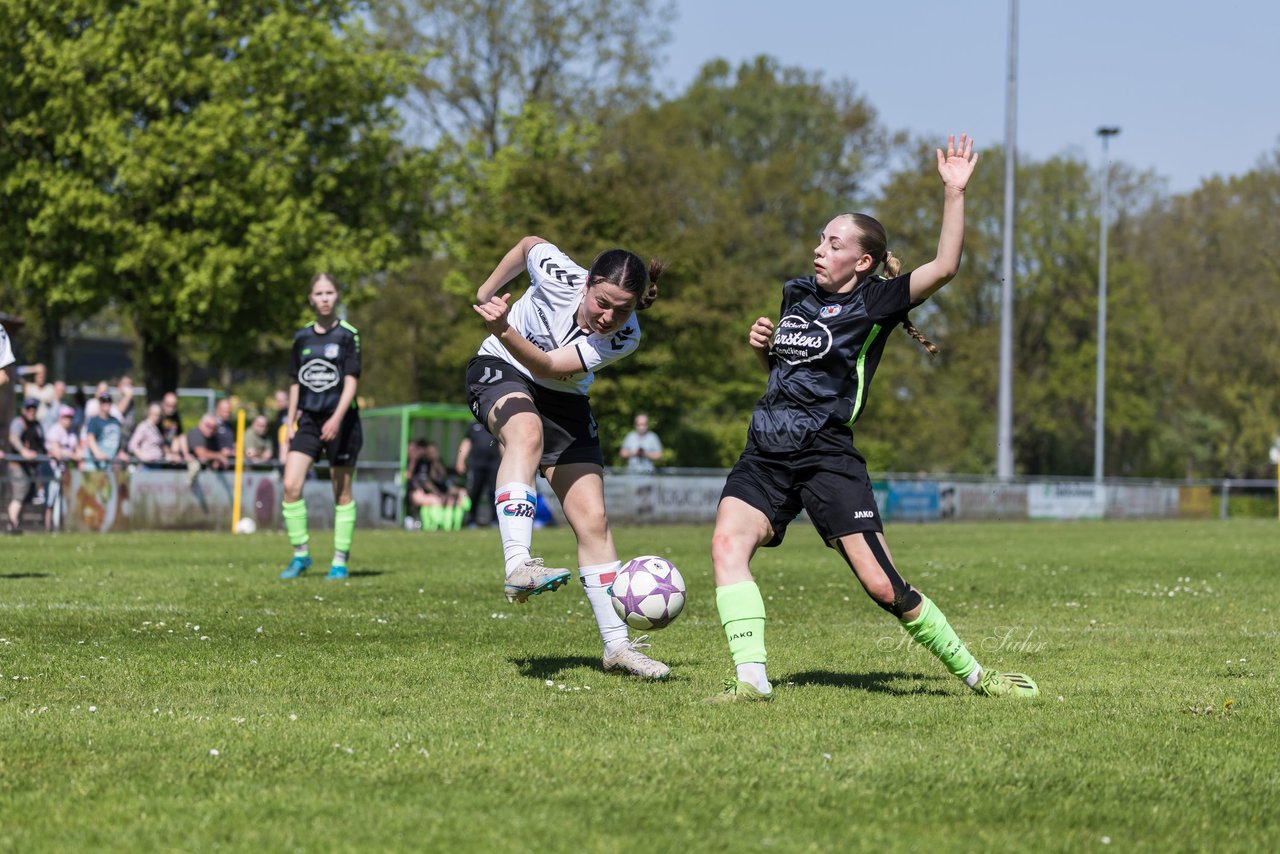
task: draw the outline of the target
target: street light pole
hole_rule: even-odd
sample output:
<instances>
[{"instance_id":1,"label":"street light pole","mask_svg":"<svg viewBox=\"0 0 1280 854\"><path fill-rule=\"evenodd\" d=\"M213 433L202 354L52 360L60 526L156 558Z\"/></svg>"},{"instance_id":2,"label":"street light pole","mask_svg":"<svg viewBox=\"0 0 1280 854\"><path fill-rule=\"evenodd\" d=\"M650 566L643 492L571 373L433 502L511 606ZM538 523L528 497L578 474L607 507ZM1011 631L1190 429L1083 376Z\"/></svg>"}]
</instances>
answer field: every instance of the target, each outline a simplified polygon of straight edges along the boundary
<instances>
[{"instance_id":1,"label":"street light pole","mask_svg":"<svg viewBox=\"0 0 1280 854\"><path fill-rule=\"evenodd\" d=\"M1018 0L1010 0L1009 7L1006 101L1005 160L1002 257L1001 266L1001 306L996 457L996 476L1002 481L1010 479L1014 472L1013 433L1013 351L1014 241L1016 154L1016 121Z\"/></svg>"},{"instance_id":2,"label":"street light pole","mask_svg":"<svg viewBox=\"0 0 1280 854\"><path fill-rule=\"evenodd\" d=\"M1099 484L1103 481L1104 463L1105 383L1107 304L1107 250L1109 203L1109 162L1107 157L1109 138L1120 133L1120 128L1104 126L1097 129L1096 134L1101 138L1103 155L1099 250L1099 277L1097 335L1097 363L1095 416L1094 481Z\"/></svg>"}]
</instances>

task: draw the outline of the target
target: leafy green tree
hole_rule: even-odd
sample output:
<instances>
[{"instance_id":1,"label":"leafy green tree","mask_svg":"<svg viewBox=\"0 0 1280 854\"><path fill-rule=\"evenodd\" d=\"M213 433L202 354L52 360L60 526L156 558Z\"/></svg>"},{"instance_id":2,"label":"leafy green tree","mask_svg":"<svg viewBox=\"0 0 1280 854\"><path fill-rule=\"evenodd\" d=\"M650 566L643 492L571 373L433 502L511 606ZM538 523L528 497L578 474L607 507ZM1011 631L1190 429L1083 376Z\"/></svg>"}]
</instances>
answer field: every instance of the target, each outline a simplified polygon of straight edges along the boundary
<instances>
[{"instance_id":1,"label":"leafy green tree","mask_svg":"<svg viewBox=\"0 0 1280 854\"><path fill-rule=\"evenodd\" d=\"M1085 475L1092 471L1097 337L1097 201L1085 163L1056 158L1019 166L1015 232L1014 427L1016 469L1023 474ZM895 470L990 472L994 469L1003 217L1002 153L984 151L979 174L966 195L966 254L956 280L915 313L915 323L941 346L940 356L932 360L911 343L891 345L887 350L859 442L873 459L872 467ZM1160 342L1159 323L1135 263L1114 251L1109 271L1108 420L1108 474L1147 474L1151 465L1157 427L1149 384L1168 358ZM892 176L874 212L889 228L890 246L908 269L931 257L936 245L941 205L937 178L928 167ZM1122 176L1116 195L1122 212L1144 203L1150 176ZM928 165L931 146L923 145L914 160Z\"/></svg>"},{"instance_id":2,"label":"leafy green tree","mask_svg":"<svg viewBox=\"0 0 1280 854\"><path fill-rule=\"evenodd\" d=\"M1173 446L1174 474L1195 477L1272 477L1268 452L1280 431L1280 316L1275 295L1280 285L1280 250L1275 213L1280 194L1280 148L1244 176L1210 179L1190 194L1169 199L1121 233L1122 246L1150 276L1152 306L1159 314L1163 339L1175 354L1168 371L1151 390L1163 403L1159 418L1168 444Z\"/></svg>"},{"instance_id":3,"label":"leafy green tree","mask_svg":"<svg viewBox=\"0 0 1280 854\"><path fill-rule=\"evenodd\" d=\"M425 214L421 190L432 171L427 156L400 147L394 99L403 93L412 67L404 55L385 50L366 33L348 0L288 0L271 4L225 4L210 0L86 0L46 5L0 0L7 23L0 31L0 109L5 131L0 138L0 279L43 304L50 316L87 314L111 302L130 315L141 338L146 385L152 396L178 384L178 356L185 347L206 347L215 363L246 366L276 356L283 331L302 320L304 283L315 270L328 269L349 283L348 297L358 302L367 289L363 277L383 270L414 245Z\"/></svg>"},{"instance_id":4,"label":"leafy green tree","mask_svg":"<svg viewBox=\"0 0 1280 854\"><path fill-rule=\"evenodd\" d=\"M448 139L456 150L478 141L484 158L493 158L508 142L509 118L523 114L526 105L541 104L563 119L594 118L611 111L627 110L650 97L654 56L669 36L664 22L672 16L672 4L643 0L389 0L371 7L372 19L394 47L420 60L422 68L414 80L411 102L430 136L429 145Z\"/></svg>"}]
</instances>

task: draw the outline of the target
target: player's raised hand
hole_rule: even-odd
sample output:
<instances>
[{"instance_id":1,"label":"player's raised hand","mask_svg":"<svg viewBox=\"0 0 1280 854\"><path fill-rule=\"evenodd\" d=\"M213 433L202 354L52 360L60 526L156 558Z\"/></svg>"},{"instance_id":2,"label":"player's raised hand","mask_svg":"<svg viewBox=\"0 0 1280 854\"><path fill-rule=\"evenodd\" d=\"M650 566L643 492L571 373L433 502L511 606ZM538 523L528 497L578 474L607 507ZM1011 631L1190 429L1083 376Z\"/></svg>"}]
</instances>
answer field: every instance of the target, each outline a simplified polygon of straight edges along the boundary
<instances>
[{"instance_id":1,"label":"player's raised hand","mask_svg":"<svg viewBox=\"0 0 1280 854\"><path fill-rule=\"evenodd\" d=\"M942 149L936 149L938 171L945 187L963 191L967 184L979 159L978 153L973 152L973 140L962 133L957 146L954 135L949 135L945 155Z\"/></svg>"},{"instance_id":2,"label":"player's raised hand","mask_svg":"<svg viewBox=\"0 0 1280 854\"><path fill-rule=\"evenodd\" d=\"M492 297L488 302L472 306L483 319L486 327L491 334L501 336L509 326L507 315L509 308L510 293Z\"/></svg>"},{"instance_id":3,"label":"player's raised hand","mask_svg":"<svg viewBox=\"0 0 1280 854\"><path fill-rule=\"evenodd\" d=\"M753 324L750 330L748 338L751 347L761 353L768 354L774 331L774 325L769 317L759 317Z\"/></svg>"}]
</instances>

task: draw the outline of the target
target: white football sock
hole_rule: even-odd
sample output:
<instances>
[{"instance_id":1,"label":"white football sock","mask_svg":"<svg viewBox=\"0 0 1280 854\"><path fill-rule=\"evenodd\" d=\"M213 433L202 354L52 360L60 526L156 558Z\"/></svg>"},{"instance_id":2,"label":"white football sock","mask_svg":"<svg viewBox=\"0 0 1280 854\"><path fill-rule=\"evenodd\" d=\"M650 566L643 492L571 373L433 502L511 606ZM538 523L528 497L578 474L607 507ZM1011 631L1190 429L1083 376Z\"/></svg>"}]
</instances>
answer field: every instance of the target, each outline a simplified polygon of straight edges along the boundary
<instances>
[{"instance_id":1,"label":"white football sock","mask_svg":"<svg viewBox=\"0 0 1280 854\"><path fill-rule=\"evenodd\" d=\"M580 567L579 575L596 619L600 634L607 654L613 651L617 645L628 640L628 628L614 609L608 590L622 566L620 560L608 564Z\"/></svg>"},{"instance_id":2,"label":"white football sock","mask_svg":"<svg viewBox=\"0 0 1280 854\"><path fill-rule=\"evenodd\" d=\"M495 492L495 511L503 546L506 571L509 575L514 568L530 558L534 514L536 506L536 491L532 485L513 482L500 487Z\"/></svg>"},{"instance_id":3,"label":"white football sock","mask_svg":"<svg viewBox=\"0 0 1280 854\"><path fill-rule=\"evenodd\" d=\"M772 690L767 677L765 664L752 662L736 665L736 673L738 680L749 683L762 692L767 693Z\"/></svg>"},{"instance_id":4,"label":"white football sock","mask_svg":"<svg viewBox=\"0 0 1280 854\"><path fill-rule=\"evenodd\" d=\"M972 688L977 686L983 672L981 665L975 665L974 669L971 672L964 680L967 685Z\"/></svg>"}]
</instances>

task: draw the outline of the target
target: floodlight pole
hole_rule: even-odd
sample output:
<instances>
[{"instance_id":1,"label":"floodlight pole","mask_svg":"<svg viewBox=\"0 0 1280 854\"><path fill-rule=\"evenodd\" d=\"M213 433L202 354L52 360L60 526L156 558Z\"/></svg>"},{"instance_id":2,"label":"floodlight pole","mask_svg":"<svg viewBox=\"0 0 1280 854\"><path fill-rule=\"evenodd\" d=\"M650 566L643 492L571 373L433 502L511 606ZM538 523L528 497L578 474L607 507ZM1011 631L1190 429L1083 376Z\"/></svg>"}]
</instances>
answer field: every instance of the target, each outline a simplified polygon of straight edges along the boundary
<instances>
[{"instance_id":1,"label":"floodlight pole","mask_svg":"<svg viewBox=\"0 0 1280 854\"><path fill-rule=\"evenodd\" d=\"M1006 100L1005 157L1002 259L1001 272L1001 322L999 356L998 407L996 462L996 475L999 480L1009 480L1014 474L1013 435L1013 285L1016 152L1017 28L1018 0L1009 0L1009 17Z\"/></svg>"},{"instance_id":2,"label":"floodlight pole","mask_svg":"<svg viewBox=\"0 0 1280 854\"><path fill-rule=\"evenodd\" d=\"M1120 133L1120 128L1103 126L1096 131L1102 142L1102 181L1099 248L1099 275L1097 335L1097 364L1095 414L1094 480L1098 485L1103 481L1104 473L1105 375L1106 354L1108 225L1109 205L1109 162L1107 157L1109 138Z\"/></svg>"}]
</instances>

